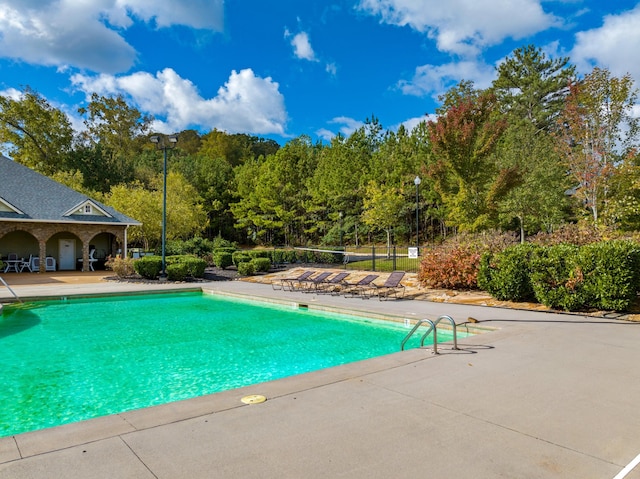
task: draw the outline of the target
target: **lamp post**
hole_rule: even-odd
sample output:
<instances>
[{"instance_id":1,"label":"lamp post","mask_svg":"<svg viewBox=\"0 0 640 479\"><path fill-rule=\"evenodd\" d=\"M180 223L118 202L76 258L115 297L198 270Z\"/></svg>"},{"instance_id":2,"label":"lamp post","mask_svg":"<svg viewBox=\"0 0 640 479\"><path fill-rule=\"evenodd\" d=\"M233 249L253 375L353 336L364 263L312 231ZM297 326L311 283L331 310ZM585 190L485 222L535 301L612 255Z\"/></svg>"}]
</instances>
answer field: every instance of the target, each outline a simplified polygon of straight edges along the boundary
<instances>
[{"instance_id":1,"label":"lamp post","mask_svg":"<svg viewBox=\"0 0 640 479\"><path fill-rule=\"evenodd\" d=\"M163 151L163 156L164 160L163 165L163 203L162 226L162 244L161 248L162 264L160 275L160 280L163 281L167 279L166 268L166 207L167 185L167 150L174 148L178 140L178 135L173 134L168 136L162 135L155 135L150 137L150 141L156 145L156 148Z\"/></svg>"},{"instance_id":2,"label":"lamp post","mask_svg":"<svg viewBox=\"0 0 640 479\"><path fill-rule=\"evenodd\" d=\"M343 212L339 212L339 235L340 247L342 247L343 243Z\"/></svg>"},{"instance_id":3,"label":"lamp post","mask_svg":"<svg viewBox=\"0 0 640 479\"><path fill-rule=\"evenodd\" d=\"M419 176L415 176L414 183L416 187L416 247L419 255L419 185L421 184L421 180Z\"/></svg>"}]
</instances>

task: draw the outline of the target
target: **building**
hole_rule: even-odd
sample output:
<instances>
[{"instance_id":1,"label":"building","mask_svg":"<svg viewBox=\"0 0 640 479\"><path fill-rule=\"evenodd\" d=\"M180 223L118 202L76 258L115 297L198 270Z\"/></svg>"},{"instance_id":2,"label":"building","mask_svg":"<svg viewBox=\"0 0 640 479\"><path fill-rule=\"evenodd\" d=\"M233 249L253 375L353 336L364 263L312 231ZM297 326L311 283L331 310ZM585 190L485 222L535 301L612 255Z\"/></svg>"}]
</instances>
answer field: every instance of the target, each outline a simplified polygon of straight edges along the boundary
<instances>
[{"instance_id":1,"label":"building","mask_svg":"<svg viewBox=\"0 0 640 479\"><path fill-rule=\"evenodd\" d=\"M74 270L80 267L85 272L93 267L94 259L101 263L109 256L121 252L126 255L128 227L142 224L83 194L73 190L0 154L0 257L5 260L9 253L16 253L19 258L54 258L57 270ZM39 261L39 271L45 272L46 261Z\"/></svg>"}]
</instances>

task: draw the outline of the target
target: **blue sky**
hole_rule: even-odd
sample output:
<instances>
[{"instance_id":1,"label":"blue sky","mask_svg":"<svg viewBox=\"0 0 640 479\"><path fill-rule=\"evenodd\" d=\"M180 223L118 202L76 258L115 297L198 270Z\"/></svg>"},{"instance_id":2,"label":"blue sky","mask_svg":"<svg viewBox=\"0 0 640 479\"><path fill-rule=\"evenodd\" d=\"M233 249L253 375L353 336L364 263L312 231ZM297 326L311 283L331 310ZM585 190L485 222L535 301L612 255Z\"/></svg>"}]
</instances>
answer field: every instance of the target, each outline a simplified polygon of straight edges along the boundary
<instances>
[{"instance_id":1,"label":"blue sky","mask_svg":"<svg viewBox=\"0 0 640 479\"><path fill-rule=\"evenodd\" d=\"M93 92L106 96L120 94L144 113L155 116L154 130L169 133L191 128L206 132L215 128L232 133L245 133L274 139L281 144L306 133L314 140L327 140L339 132L348 135L374 114L386 129L395 129L402 123L410 128L435 111L438 96L462 80L473 80L477 87L487 87L495 78L496 65L518 47L533 43L552 57L569 56L582 75L596 66L607 68L617 77L629 72L640 86L640 2L624 0L249 0L0 0L0 95L16 97L27 85L68 114L77 129L83 125L77 111Z\"/></svg>"}]
</instances>

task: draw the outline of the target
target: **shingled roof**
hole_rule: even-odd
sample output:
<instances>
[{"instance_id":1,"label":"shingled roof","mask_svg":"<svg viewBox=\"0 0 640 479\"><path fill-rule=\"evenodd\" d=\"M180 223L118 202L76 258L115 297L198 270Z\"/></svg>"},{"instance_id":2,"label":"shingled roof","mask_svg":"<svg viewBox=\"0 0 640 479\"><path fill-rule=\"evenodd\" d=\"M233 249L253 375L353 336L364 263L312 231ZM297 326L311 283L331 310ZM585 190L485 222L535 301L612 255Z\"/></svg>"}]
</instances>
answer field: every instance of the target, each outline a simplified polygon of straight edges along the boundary
<instances>
[{"instance_id":1,"label":"shingled roof","mask_svg":"<svg viewBox=\"0 0 640 479\"><path fill-rule=\"evenodd\" d=\"M141 225L141 223L83 194L71 189L0 154L0 221L16 221L57 223Z\"/></svg>"}]
</instances>

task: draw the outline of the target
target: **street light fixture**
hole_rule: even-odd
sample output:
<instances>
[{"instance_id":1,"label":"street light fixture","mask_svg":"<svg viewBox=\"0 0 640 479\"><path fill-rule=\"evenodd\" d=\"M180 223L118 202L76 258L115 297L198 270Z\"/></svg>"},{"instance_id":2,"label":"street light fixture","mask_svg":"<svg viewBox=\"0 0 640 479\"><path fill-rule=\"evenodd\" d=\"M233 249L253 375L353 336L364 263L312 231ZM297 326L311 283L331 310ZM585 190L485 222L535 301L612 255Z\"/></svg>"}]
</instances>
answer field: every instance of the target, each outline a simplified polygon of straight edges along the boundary
<instances>
[{"instance_id":1,"label":"street light fixture","mask_svg":"<svg viewBox=\"0 0 640 479\"><path fill-rule=\"evenodd\" d=\"M163 151L164 162L163 165L163 204L162 227L162 247L161 251L162 259L162 265L160 275L160 280L163 281L167 279L166 268L166 212L167 182L167 150L174 148L178 140L178 135L174 134L169 136L161 135L155 135L150 137L150 141L155 144L157 149Z\"/></svg>"},{"instance_id":2,"label":"street light fixture","mask_svg":"<svg viewBox=\"0 0 640 479\"><path fill-rule=\"evenodd\" d=\"M421 184L421 180L419 176L415 176L414 183L416 187L416 248L419 255L419 185Z\"/></svg>"}]
</instances>

